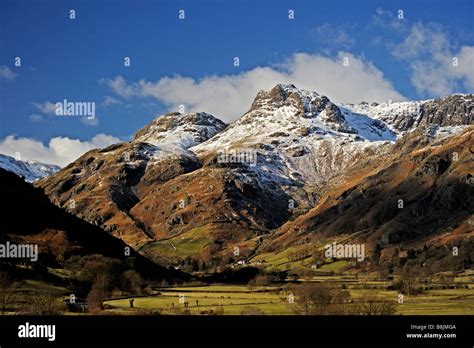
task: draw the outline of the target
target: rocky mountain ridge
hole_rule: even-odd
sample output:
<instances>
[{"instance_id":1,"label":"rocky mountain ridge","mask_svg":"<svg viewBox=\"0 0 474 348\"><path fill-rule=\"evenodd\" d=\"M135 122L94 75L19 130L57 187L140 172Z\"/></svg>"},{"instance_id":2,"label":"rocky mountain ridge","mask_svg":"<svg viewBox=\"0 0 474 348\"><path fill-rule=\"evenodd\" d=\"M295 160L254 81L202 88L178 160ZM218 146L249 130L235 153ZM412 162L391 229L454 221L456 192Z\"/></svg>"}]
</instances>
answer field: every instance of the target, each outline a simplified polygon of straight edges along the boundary
<instances>
[{"instance_id":1,"label":"rocky mountain ridge","mask_svg":"<svg viewBox=\"0 0 474 348\"><path fill-rule=\"evenodd\" d=\"M14 173L19 176L24 178L28 182L33 182L58 172L61 168L55 165L47 164L31 160L27 160L23 161L10 156L0 154L0 167L6 170Z\"/></svg>"}]
</instances>

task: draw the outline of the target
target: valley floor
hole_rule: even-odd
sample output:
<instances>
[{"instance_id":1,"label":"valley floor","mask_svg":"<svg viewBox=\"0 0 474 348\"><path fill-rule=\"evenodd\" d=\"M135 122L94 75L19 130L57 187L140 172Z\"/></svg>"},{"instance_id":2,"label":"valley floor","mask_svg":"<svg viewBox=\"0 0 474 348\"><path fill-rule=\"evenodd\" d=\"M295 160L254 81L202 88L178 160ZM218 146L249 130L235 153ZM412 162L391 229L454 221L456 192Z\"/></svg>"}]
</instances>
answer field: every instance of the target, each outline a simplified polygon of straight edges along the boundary
<instances>
[{"instance_id":1,"label":"valley floor","mask_svg":"<svg viewBox=\"0 0 474 348\"><path fill-rule=\"evenodd\" d=\"M201 315L212 314L235 315L245 314L256 315L290 315L301 314L295 303L290 303L291 292L283 287L260 287L250 288L244 285L209 285L211 286L188 287L176 287L157 289L160 295L134 298L134 308L130 308L129 298L110 300L105 302L106 308L105 313L112 314L142 314L158 312L162 314L196 314ZM396 304L395 314L406 315L474 315L474 283L469 284L466 288L427 290L417 295L405 295L400 304L397 291L379 289L386 286L386 282L372 282L364 284L345 283L354 302L369 294L375 295L379 298L393 300ZM185 302L189 303L186 308Z\"/></svg>"},{"instance_id":2,"label":"valley floor","mask_svg":"<svg viewBox=\"0 0 474 348\"><path fill-rule=\"evenodd\" d=\"M25 280L13 284L9 296L16 299L5 306L4 315L31 314L87 315L91 314L126 315L304 315L301 297L309 297L304 287L319 284L345 292L349 296L343 300L346 309L358 308L357 305L371 303L366 299L381 303L390 303L393 308L389 314L398 315L474 315L474 270L467 270L457 274L450 282L438 279L440 275L420 283L420 292L416 294L405 294L401 297L400 291L390 288L397 280L385 281L373 276L364 277L341 273L329 276L315 276L298 279L289 279L285 282L262 285L226 284L153 286L147 295L128 294L123 292L113 294L103 302L103 310L84 314L69 311L65 303L70 296L70 290L64 287L49 285L41 281ZM369 314L365 313L350 312L350 314ZM133 309L130 305L133 299Z\"/></svg>"}]
</instances>

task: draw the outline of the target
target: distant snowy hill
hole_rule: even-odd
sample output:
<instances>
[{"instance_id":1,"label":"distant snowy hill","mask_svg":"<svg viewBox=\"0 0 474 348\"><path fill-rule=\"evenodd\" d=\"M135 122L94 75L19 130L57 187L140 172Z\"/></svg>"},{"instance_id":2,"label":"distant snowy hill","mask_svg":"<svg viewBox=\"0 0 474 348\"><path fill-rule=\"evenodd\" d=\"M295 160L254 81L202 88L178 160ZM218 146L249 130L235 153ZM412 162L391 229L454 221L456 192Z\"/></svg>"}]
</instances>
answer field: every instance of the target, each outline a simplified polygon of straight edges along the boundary
<instances>
[{"instance_id":1,"label":"distant snowy hill","mask_svg":"<svg viewBox=\"0 0 474 348\"><path fill-rule=\"evenodd\" d=\"M26 181L31 182L44 178L54 173L59 171L61 168L55 165L47 164L35 161L29 160L24 161L18 160L10 156L0 154L0 167L6 170L14 173L19 176L24 178Z\"/></svg>"},{"instance_id":2,"label":"distant snowy hill","mask_svg":"<svg viewBox=\"0 0 474 348\"><path fill-rule=\"evenodd\" d=\"M357 116L365 116L382 121L397 133L412 130L419 126L424 126L436 124L442 127L446 127L472 124L474 112L474 95L470 95L454 94L437 99L421 101L396 102L379 104L375 103L371 104L365 103L344 105L346 112L350 111Z\"/></svg>"}]
</instances>

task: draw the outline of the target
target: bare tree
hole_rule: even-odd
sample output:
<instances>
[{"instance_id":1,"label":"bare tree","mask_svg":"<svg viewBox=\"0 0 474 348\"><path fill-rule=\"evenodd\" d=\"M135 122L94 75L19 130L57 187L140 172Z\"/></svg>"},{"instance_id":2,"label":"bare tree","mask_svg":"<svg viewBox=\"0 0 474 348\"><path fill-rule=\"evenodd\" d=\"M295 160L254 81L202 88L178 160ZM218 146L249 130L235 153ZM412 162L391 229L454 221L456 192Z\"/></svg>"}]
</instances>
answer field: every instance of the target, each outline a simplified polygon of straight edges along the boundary
<instances>
[{"instance_id":1,"label":"bare tree","mask_svg":"<svg viewBox=\"0 0 474 348\"><path fill-rule=\"evenodd\" d=\"M321 283L305 283L294 287L293 291L296 296L294 309L298 314L311 315L329 315L348 314L351 312L349 308L351 299L349 292L336 286L332 286Z\"/></svg>"},{"instance_id":2,"label":"bare tree","mask_svg":"<svg viewBox=\"0 0 474 348\"><path fill-rule=\"evenodd\" d=\"M121 286L122 290L132 294L137 294L141 293L141 290L144 284L144 282L139 273L133 270L128 270L123 273L120 280L121 282Z\"/></svg>"},{"instance_id":3,"label":"bare tree","mask_svg":"<svg viewBox=\"0 0 474 348\"><path fill-rule=\"evenodd\" d=\"M104 273L96 275L95 281L87 297L87 302L88 308L91 312L95 312L103 309L103 301L106 299L110 292L109 288L110 286L110 279L108 275Z\"/></svg>"},{"instance_id":4,"label":"bare tree","mask_svg":"<svg viewBox=\"0 0 474 348\"><path fill-rule=\"evenodd\" d=\"M399 286L402 293L410 295L416 295L419 291L418 271L414 268L410 269L405 268L401 273L399 282L398 286Z\"/></svg>"},{"instance_id":5,"label":"bare tree","mask_svg":"<svg viewBox=\"0 0 474 348\"><path fill-rule=\"evenodd\" d=\"M1 271L0 276L0 307L1 313L3 316L6 312L15 301L15 292L12 287L12 282L10 278L7 273Z\"/></svg>"},{"instance_id":6,"label":"bare tree","mask_svg":"<svg viewBox=\"0 0 474 348\"><path fill-rule=\"evenodd\" d=\"M395 314L396 310L396 305L395 301L379 297L375 293L368 292L356 303L353 306L353 314L358 315L391 315Z\"/></svg>"},{"instance_id":7,"label":"bare tree","mask_svg":"<svg viewBox=\"0 0 474 348\"><path fill-rule=\"evenodd\" d=\"M58 294L53 292L44 292L42 293L38 293L33 296L29 296L27 301L22 305L21 312L25 314L34 315L58 315L61 311L60 305L58 301Z\"/></svg>"}]
</instances>

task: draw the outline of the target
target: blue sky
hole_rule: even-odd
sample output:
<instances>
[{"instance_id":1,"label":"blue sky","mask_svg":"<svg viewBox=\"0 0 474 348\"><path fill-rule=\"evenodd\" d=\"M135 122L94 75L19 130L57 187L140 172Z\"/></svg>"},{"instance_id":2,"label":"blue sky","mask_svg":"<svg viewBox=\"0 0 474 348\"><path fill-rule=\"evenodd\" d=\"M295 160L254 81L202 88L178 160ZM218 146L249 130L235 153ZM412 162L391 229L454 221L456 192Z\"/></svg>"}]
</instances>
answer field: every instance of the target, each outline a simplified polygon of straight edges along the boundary
<instances>
[{"instance_id":1,"label":"blue sky","mask_svg":"<svg viewBox=\"0 0 474 348\"><path fill-rule=\"evenodd\" d=\"M474 87L474 5L472 0L342 1L227 1L189 0L153 1L149 0L127 1L21 1L1 0L0 5L0 94L0 153L22 152L25 157L62 164L85 149L118 140L125 140L157 115L184 105L188 111L207 111L228 122L245 112L258 89L271 87L277 82L293 82L299 87L312 89L340 102L379 101L428 98L456 92L472 94ZM96 119L91 123L80 117L59 117L51 112L51 104L64 100L96 102ZM53 146L75 147L66 156ZM185 20L178 19L179 9L185 10ZM76 10L76 19L69 19L70 9ZM131 65L124 67L124 57L130 57ZM459 66L451 67L453 57L458 58ZM349 58L349 66L342 67L343 58ZM288 19L288 10L294 10L294 19ZM15 66L15 57L21 57L21 66ZM234 66L234 57L239 57L240 65ZM398 18L399 10L403 10L403 19Z\"/></svg>"}]
</instances>

